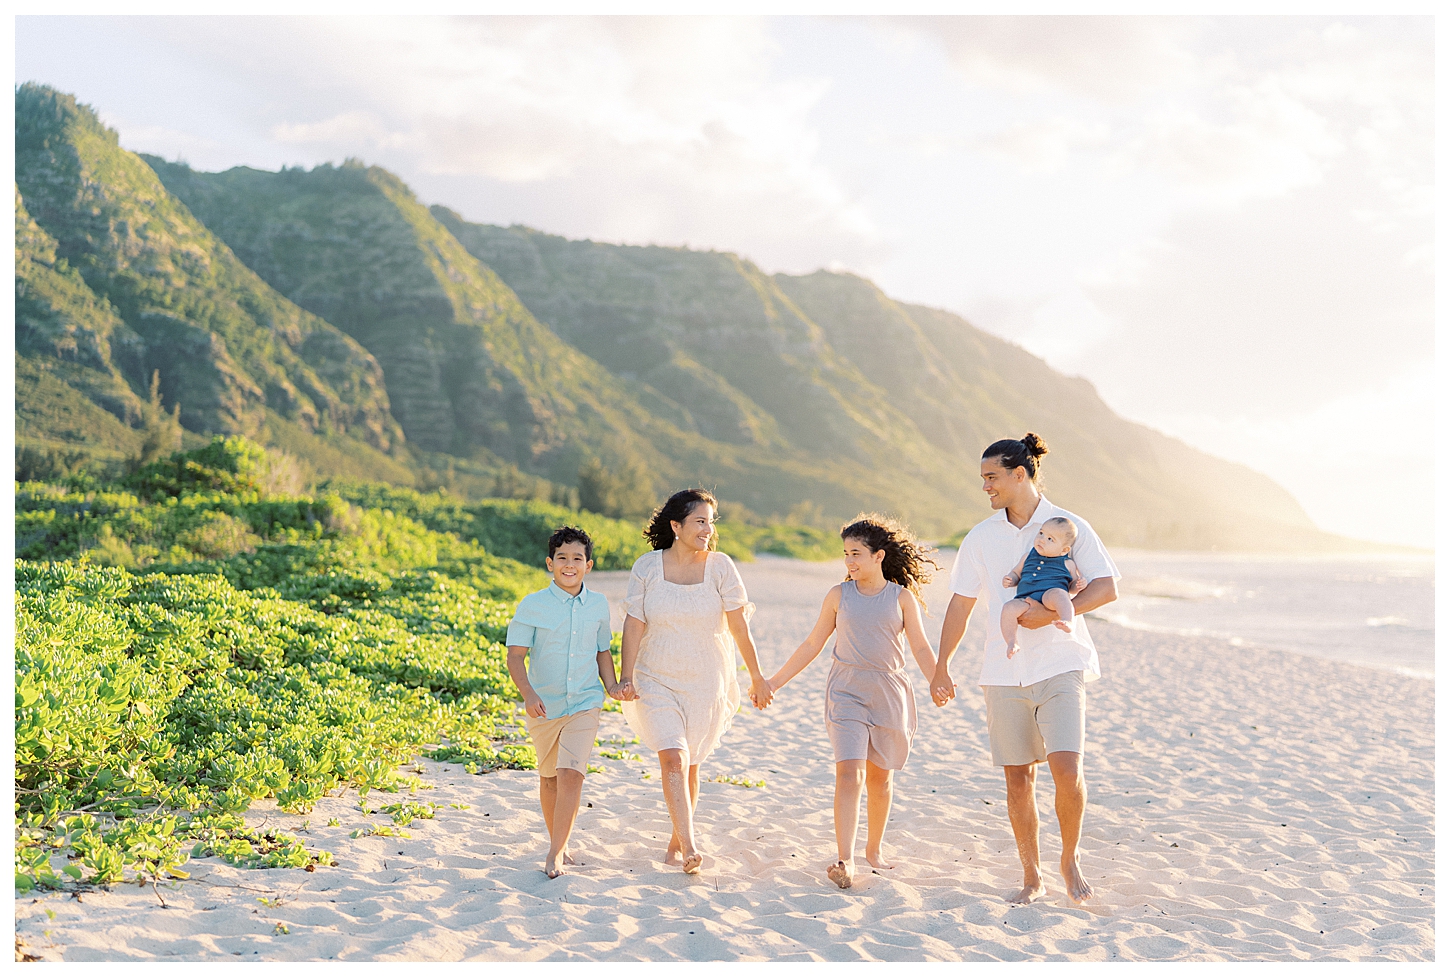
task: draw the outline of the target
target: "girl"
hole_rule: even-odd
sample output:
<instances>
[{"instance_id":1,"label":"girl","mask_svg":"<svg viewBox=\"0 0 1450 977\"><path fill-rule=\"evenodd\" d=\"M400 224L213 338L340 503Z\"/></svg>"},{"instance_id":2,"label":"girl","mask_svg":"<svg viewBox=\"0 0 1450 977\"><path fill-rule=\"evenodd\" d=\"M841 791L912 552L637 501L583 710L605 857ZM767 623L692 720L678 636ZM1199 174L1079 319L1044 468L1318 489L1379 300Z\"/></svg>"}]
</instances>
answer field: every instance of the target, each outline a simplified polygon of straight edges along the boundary
<instances>
[{"instance_id":1,"label":"girl","mask_svg":"<svg viewBox=\"0 0 1450 977\"><path fill-rule=\"evenodd\" d=\"M927 556L930 550L899 525L879 515L862 515L841 530L847 579L827 593L815 628L768 684L773 695L818 656L833 630L837 636L826 692L826 720L836 763L835 816L838 858L826 875L843 890L852 885L862 783L867 793L868 827L866 859L873 868L890 869L880 848L892 802L892 774L905 766L917 722L913 693L906 669L907 645L928 682L935 672L935 658L921 625L920 588L940 566Z\"/></svg>"}]
</instances>

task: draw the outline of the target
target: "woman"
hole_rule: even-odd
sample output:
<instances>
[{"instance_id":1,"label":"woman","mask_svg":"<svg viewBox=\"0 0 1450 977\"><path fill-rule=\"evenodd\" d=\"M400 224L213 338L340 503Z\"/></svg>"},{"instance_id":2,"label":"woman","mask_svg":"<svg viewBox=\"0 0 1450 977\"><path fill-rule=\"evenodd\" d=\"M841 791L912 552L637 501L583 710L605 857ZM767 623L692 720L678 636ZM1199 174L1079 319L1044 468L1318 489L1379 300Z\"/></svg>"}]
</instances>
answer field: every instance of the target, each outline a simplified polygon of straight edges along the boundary
<instances>
[{"instance_id":1,"label":"woman","mask_svg":"<svg viewBox=\"0 0 1450 977\"><path fill-rule=\"evenodd\" d=\"M716 748L739 706L734 649L738 648L751 676L753 704L764 709L772 695L759 667L747 620L753 611L738 571L728 556L712 550L717 503L712 494L698 488L676 492L654 515L644 534L653 549L634 563L626 597L619 691L626 719L646 748L658 753L665 801L674 827L665 862L682 865L685 874L698 874L704 861L696 846L693 814L698 799L700 763Z\"/></svg>"}]
</instances>

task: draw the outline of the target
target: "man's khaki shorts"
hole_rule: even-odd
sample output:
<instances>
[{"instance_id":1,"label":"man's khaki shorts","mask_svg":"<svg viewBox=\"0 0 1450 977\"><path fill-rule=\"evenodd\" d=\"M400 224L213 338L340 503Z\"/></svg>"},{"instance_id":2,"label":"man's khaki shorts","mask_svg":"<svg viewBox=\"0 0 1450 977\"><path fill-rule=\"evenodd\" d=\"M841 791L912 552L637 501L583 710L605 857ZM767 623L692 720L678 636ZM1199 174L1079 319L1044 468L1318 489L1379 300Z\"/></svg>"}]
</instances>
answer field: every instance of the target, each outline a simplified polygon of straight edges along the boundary
<instances>
[{"instance_id":1,"label":"man's khaki shorts","mask_svg":"<svg viewBox=\"0 0 1450 977\"><path fill-rule=\"evenodd\" d=\"M527 727L537 755L537 772L541 778L554 778L559 768L574 770L582 774L586 773L588 761L594 747L602 709L597 707L557 718L526 718Z\"/></svg>"},{"instance_id":2,"label":"man's khaki shorts","mask_svg":"<svg viewBox=\"0 0 1450 977\"><path fill-rule=\"evenodd\" d=\"M992 763L999 766L1017 766L1045 762L1050 753L1067 751L1081 754L1084 750L1086 693L1082 670L1077 670L1060 674L1029 686L983 686Z\"/></svg>"}]
</instances>

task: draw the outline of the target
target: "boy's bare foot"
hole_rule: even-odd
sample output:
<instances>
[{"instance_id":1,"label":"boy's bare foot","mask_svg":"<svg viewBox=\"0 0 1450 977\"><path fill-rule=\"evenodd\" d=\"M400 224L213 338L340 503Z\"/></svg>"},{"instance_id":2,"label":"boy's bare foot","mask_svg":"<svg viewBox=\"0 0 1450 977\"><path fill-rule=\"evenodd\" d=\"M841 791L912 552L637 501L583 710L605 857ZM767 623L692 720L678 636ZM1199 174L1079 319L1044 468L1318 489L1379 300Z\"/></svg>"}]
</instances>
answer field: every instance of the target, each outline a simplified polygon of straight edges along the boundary
<instances>
[{"instance_id":1,"label":"boy's bare foot","mask_svg":"<svg viewBox=\"0 0 1450 977\"><path fill-rule=\"evenodd\" d=\"M687 855L682 855L682 861L684 874L695 875L699 874L703 865L703 855L698 852L694 852Z\"/></svg>"},{"instance_id":2,"label":"boy's bare foot","mask_svg":"<svg viewBox=\"0 0 1450 977\"><path fill-rule=\"evenodd\" d=\"M1061 864L1061 869L1067 888L1068 895L1074 902L1079 903L1085 902L1094 896L1094 892L1081 873L1076 857L1070 859L1064 858Z\"/></svg>"},{"instance_id":3,"label":"boy's bare foot","mask_svg":"<svg viewBox=\"0 0 1450 977\"><path fill-rule=\"evenodd\" d=\"M828 878L836 884L839 888L844 889L850 888L853 884L852 873L852 866L845 861L839 860L827 870Z\"/></svg>"},{"instance_id":4,"label":"boy's bare foot","mask_svg":"<svg viewBox=\"0 0 1450 977\"><path fill-rule=\"evenodd\" d=\"M1007 900L1011 905L1027 905L1043 897L1046 893L1046 886L1040 880L1032 885L1028 885Z\"/></svg>"},{"instance_id":5,"label":"boy's bare foot","mask_svg":"<svg viewBox=\"0 0 1450 977\"><path fill-rule=\"evenodd\" d=\"M1059 619L1052 622L1055 627L1065 632L1071 632L1072 626L1070 622L1064 621Z\"/></svg>"},{"instance_id":6,"label":"boy's bare foot","mask_svg":"<svg viewBox=\"0 0 1450 977\"><path fill-rule=\"evenodd\" d=\"M866 853L866 860L873 868L881 870L892 870L896 866L886 860L882 852L879 851L874 854L868 850Z\"/></svg>"}]
</instances>

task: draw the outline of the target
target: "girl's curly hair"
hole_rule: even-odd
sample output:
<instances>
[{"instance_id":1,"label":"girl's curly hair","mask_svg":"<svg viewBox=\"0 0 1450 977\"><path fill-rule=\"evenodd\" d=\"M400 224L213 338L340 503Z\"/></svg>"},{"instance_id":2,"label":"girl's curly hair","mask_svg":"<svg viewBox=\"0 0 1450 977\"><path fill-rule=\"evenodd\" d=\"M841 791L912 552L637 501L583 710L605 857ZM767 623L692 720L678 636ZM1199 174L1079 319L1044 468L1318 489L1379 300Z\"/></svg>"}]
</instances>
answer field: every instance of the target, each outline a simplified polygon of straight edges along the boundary
<instances>
[{"instance_id":1,"label":"girl's curly hair","mask_svg":"<svg viewBox=\"0 0 1450 977\"><path fill-rule=\"evenodd\" d=\"M669 549L674 543L675 535L670 525L671 521L682 523L701 504L708 504L718 513L719 505L712 493L699 487L677 491L661 506L656 509L642 534L654 550ZM714 549L716 537L712 535L710 547Z\"/></svg>"},{"instance_id":2,"label":"girl's curly hair","mask_svg":"<svg viewBox=\"0 0 1450 977\"><path fill-rule=\"evenodd\" d=\"M904 587L924 606L921 588L931 580L934 572L943 569L930 555L935 549L929 544L920 542L903 526L893 520L875 513L862 513L840 530L842 540L854 538L864 543L872 552L885 551L882 568L885 578Z\"/></svg>"}]
</instances>

